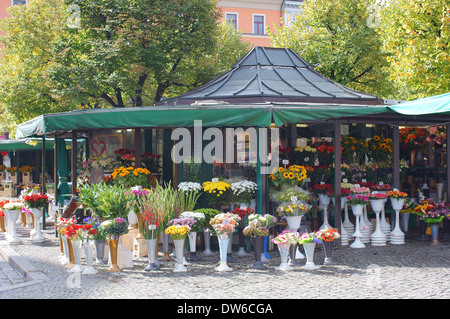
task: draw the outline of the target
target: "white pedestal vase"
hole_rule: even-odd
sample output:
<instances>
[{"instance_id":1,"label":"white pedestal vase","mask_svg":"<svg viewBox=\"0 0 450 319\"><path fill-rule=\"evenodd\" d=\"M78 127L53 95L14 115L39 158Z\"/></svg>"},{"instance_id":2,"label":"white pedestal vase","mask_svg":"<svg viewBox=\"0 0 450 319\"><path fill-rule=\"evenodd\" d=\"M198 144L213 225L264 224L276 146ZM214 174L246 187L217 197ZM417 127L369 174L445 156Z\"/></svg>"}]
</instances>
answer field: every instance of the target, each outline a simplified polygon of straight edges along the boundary
<instances>
[{"instance_id":1,"label":"white pedestal vase","mask_svg":"<svg viewBox=\"0 0 450 319\"><path fill-rule=\"evenodd\" d=\"M328 221L328 207L331 201L331 198L328 196L324 194L319 194L319 201L323 208L323 223L320 228L321 229L328 228L332 228Z\"/></svg>"},{"instance_id":2,"label":"white pedestal vase","mask_svg":"<svg viewBox=\"0 0 450 319\"><path fill-rule=\"evenodd\" d=\"M174 244L175 248L176 264L176 265L173 270L173 272L185 272L188 270L187 269L183 263L184 255L185 243L185 239L173 239Z\"/></svg>"},{"instance_id":3,"label":"white pedestal vase","mask_svg":"<svg viewBox=\"0 0 450 319\"><path fill-rule=\"evenodd\" d=\"M363 236L360 230L360 218L363 212L363 206L365 205L352 205L352 210L353 214L356 218L355 229L354 233L352 235L355 239L351 245L349 246L352 248L366 248L365 244L361 241L361 237Z\"/></svg>"},{"instance_id":4,"label":"white pedestal vase","mask_svg":"<svg viewBox=\"0 0 450 319\"><path fill-rule=\"evenodd\" d=\"M65 236L61 234L58 235L62 237L61 238L63 245L63 255L60 259L60 261L62 265L66 265L69 264L70 261L69 256L69 248L66 236Z\"/></svg>"},{"instance_id":5,"label":"white pedestal vase","mask_svg":"<svg viewBox=\"0 0 450 319\"><path fill-rule=\"evenodd\" d=\"M370 240L371 232L369 224L368 226L365 219L364 216L367 212L367 205L364 205L363 212L361 216L360 217L360 229L362 236L360 239L363 243L370 243Z\"/></svg>"},{"instance_id":6,"label":"white pedestal vase","mask_svg":"<svg viewBox=\"0 0 450 319\"><path fill-rule=\"evenodd\" d=\"M222 238L218 237L219 245L220 257L220 261L219 266L214 268L214 270L221 272L233 271L232 270L232 268L227 265L227 255L229 242L230 238Z\"/></svg>"},{"instance_id":7,"label":"white pedestal vase","mask_svg":"<svg viewBox=\"0 0 450 319\"><path fill-rule=\"evenodd\" d=\"M364 210L363 211L364 221L371 233L373 230L373 226L369 218L368 217L368 206L366 205Z\"/></svg>"},{"instance_id":8,"label":"white pedestal vase","mask_svg":"<svg viewBox=\"0 0 450 319\"><path fill-rule=\"evenodd\" d=\"M214 255L214 252L210 249L211 237L211 233L210 229L206 228L204 228L203 233L204 235L205 249L203 252L203 254L207 256L210 255Z\"/></svg>"},{"instance_id":9,"label":"white pedestal vase","mask_svg":"<svg viewBox=\"0 0 450 319\"><path fill-rule=\"evenodd\" d=\"M72 239L72 244L73 248L75 265L70 270L69 268L69 272L72 272L79 273L83 272L85 268L81 265L81 251L82 241L80 240L76 240Z\"/></svg>"},{"instance_id":10,"label":"white pedestal vase","mask_svg":"<svg viewBox=\"0 0 450 319\"><path fill-rule=\"evenodd\" d=\"M316 243L304 243L301 245L303 245L306 257L306 264L301 267L301 269L312 270L314 270L320 268L320 266L319 265L315 265L314 260L314 254Z\"/></svg>"},{"instance_id":11,"label":"white pedestal vase","mask_svg":"<svg viewBox=\"0 0 450 319\"><path fill-rule=\"evenodd\" d=\"M349 204L345 203L344 208L344 219L342 225L342 227L346 230L348 234L352 234L354 232L355 228L355 226L350 222L348 209L348 205Z\"/></svg>"},{"instance_id":12,"label":"white pedestal vase","mask_svg":"<svg viewBox=\"0 0 450 319\"><path fill-rule=\"evenodd\" d=\"M84 271L83 270L82 275L94 275L98 273L98 272L93 266L92 244L92 241L86 241L82 243L85 251L86 263L86 267Z\"/></svg>"},{"instance_id":13,"label":"white pedestal vase","mask_svg":"<svg viewBox=\"0 0 450 319\"><path fill-rule=\"evenodd\" d=\"M386 198L385 200L384 198L384 203L383 207L381 211L380 221L380 225L381 231L385 234L386 238L386 242L390 240L389 235L390 237L391 228L390 224L386 221L385 209L385 205L388 200L388 198ZM387 191L379 191L379 193L383 194L387 194Z\"/></svg>"},{"instance_id":14,"label":"white pedestal vase","mask_svg":"<svg viewBox=\"0 0 450 319\"><path fill-rule=\"evenodd\" d=\"M290 248L291 244L279 244L277 245L280 255L281 262L279 266L275 268L275 270L288 271L290 271L294 269L294 268L289 265L288 260Z\"/></svg>"},{"instance_id":15,"label":"white pedestal vase","mask_svg":"<svg viewBox=\"0 0 450 319\"><path fill-rule=\"evenodd\" d=\"M143 270L148 271L155 271L160 269L159 265L156 264L156 245L158 241L158 237L153 239L146 239L146 242L148 254L148 259L149 265Z\"/></svg>"},{"instance_id":16,"label":"white pedestal vase","mask_svg":"<svg viewBox=\"0 0 450 319\"><path fill-rule=\"evenodd\" d=\"M294 231L292 232L297 232L300 227L302 218L304 216L284 216L285 220L287 221L289 230ZM290 250L289 264L292 265L297 265L301 264L295 259L305 259L304 255L300 253L298 249L298 245L291 245Z\"/></svg>"},{"instance_id":17,"label":"white pedestal vase","mask_svg":"<svg viewBox=\"0 0 450 319\"><path fill-rule=\"evenodd\" d=\"M43 242L45 241L45 237L42 235L41 228L41 220L43 216L43 208L32 208L30 209L34 217L34 232L35 234L32 240L32 242L38 243Z\"/></svg>"},{"instance_id":18,"label":"white pedestal vase","mask_svg":"<svg viewBox=\"0 0 450 319\"><path fill-rule=\"evenodd\" d=\"M188 236L189 242L189 247L190 253L189 260L193 261L197 261L200 259L196 254L196 248L197 232L189 232Z\"/></svg>"},{"instance_id":19,"label":"white pedestal vase","mask_svg":"<svg viewBox=\"0 0 450 319\"><path fill-rule=\"evenodd\" d=\"M375 200L370 200L370 203L372 208L376 215L376 227L374 232L372 233L371 238L371 244L374 246L385 246L386 244L386 237L384 233L383 233L381 229L380 218L381 210L383 209L384 205L384 199L379 199Z\"/></svg>"},{"instance_id":20,"label":"white pedestal vase","mask_svg":"<svg viewBox=\"0 0 450 319\"><path fill-rule=\"evenodd\" d=\"M133 255L132 251L124 246L123 247L122 240L122 236L120 236L119 240L118 249L117 254L118 252L118 264L120 268L125 269L132 269L134 265L133 264L132 255Z\"/></svg>"},{"instance_id":21,"label":"white pedestal vase","mask_svg":"<svg viewBox=\"0 0 450 319\"><path fill-rule=\"evenodd\" d=\"M9 244L18 244L22 243L22 241L18 236L17 234L16 223L22 211L18 210L10 210L4 209L5 214L7 217L8 232L9 236L8 236L7 240Z\"/></svg>"},{"instance_id":22,"label":"white pedestal vase","mask_svg":"<svg viewBox=\"0 0 450 319\"><path fill-rule=\"evenodd\" d=\"M403 232L401 231L400 226L400 217L399 219L400 210L402 209L403 205L405 199L401 198L397 199L393 198L391 198L391 203L396 215L395 220L395 226L391 233L390 234L390 243L393 244L405 244L405 239L404 241L405 236Z\"/></svg>"}]
</instances>

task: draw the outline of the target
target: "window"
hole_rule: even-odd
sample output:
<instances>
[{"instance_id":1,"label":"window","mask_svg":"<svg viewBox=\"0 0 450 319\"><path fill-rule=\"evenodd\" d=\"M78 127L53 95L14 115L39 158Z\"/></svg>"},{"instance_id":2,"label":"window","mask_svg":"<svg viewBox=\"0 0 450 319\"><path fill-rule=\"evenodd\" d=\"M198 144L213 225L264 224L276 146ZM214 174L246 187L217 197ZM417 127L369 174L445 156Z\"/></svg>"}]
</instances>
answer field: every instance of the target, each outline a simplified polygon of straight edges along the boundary
<instances>
[{"instance_id":1,"label":"window","mask_svg":"<svg viewBox=\"0 0 450 319\"><path fill-rule=\"evenodd\" d=\"M25 5L27 4L27 0L12 0L12 5Z\"/></svg>"},{"instance_id":2,"label":"window","mask_svg":"<svg viewBox=\"0 0 450 319\"><path fill-rule=\"evenodd\" d=\"M253 18L253 33L256 34L261 35L265 34L264 29L264 18L266 18L262 15L254 15Z\"/></svg>"},{"instance_id":3,"label":"window","mask_svg":"<svg viewBox=\"0 0 450 319\"><path fill-rule=\"evenodd\" d=\"M226 13L225 16L225 20L232 25L235 30L237 30L237 20L238 16L237 13Z\"/></svg>"}]
</instances>

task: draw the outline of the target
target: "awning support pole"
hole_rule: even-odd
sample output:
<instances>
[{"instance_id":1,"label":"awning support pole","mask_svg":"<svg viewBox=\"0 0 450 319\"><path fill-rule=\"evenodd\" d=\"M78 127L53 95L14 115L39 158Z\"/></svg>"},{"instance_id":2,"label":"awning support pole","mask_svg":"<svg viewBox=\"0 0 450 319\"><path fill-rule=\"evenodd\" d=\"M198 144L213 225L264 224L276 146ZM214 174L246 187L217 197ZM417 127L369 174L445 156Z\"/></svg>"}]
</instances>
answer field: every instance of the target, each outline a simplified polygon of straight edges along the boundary
<instances>
[{"instance_id":1,"label":"awning support pole","mask_svg":"<svg viewBox=\"0 0 450 319\"><path fill-rule=\"evenodd\" d=\"M341 233L341 201L341 121L335 121L334 130L334 145L335 169L334 178L335 200L335 226L338 230L339 233ZM339 247L341 246L341 239L339 238L336 242L336 246Z\"/></svg>"}]
</instances>

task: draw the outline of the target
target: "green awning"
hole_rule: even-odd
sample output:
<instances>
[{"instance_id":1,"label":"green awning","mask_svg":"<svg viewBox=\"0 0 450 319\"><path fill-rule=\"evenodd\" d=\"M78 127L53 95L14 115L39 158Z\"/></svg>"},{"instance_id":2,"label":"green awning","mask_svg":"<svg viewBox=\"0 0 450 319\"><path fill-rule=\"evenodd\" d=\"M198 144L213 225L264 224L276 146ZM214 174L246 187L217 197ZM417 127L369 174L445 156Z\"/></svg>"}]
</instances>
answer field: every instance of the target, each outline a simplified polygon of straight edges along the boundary
<instances>
[{"instance_id":1,"label":"green awning","mask_svg":"<svg viewBox=\"0 0 450 319\"><path fill-rule=\"evenodd\" d=\"M269 126L271 123L271 114L266 108L252 107L240 107L234 106L224 106L209 106L151 107L135 107L108 109L92 109L50 114L44 114L17 126L16 137L22 137L41 136L48 133L61 131L103 129L129 128L176 127L192 127L195 120L201 120L203 126Z\"/></svg>"},{"instance_id":2,"label":"green awning","mask_svg":"<svg viewBox=\"0 0 450 319\"><path fill-rule=\"evenodd\" d=\"M35 150L39 151L42 150L42 139L27 139L25 138L23 139L0 140L0 150L5 152L9 151L30 150ZM52 150L54 147L54 140L46 139L46 150Z\"/></svg>"},{"instance_id":3,"label":"green awning","mask_svg":"<svg viewBox=\"0 0 450 319\"><path fill-rule=\"evenodd\" d=\"M389 108L398 113L406 115L416 115L439 114L450 114L450 93L446 93L444 94L438 95L397 104L388 106Z\"/></svg>"},{"instance_id":4,"label":"green awning","mask_svg":"<svg viewBox=\"0 0 450 319\"><path fill-rule=\"evenodd\" d=\"M85 110L41 115L27 122L18 125L16 136L24 137L39 136L55 132L65 132L77 130L166 127L164 128L192 127L195 120L201 120L204 127L238 126L247 127L269 127L273 122L277 127L287 123L295 123L364 115L389 111L385 106L356 105L296 104L288 104L264 103L262 104L240 105L215 105L164 107L136 107L111 109Z\"/></svg>"},{"instance_id":5,"label":"green awning","mask_svg":"<svg viewBox=\"0 0 450 319\"><path fill-rule=\"evenodd\" d=\"M391 111L384 106L362 105L311 105L297 106L279 106L273 109L273 115L274 123L278 126L288 123L293 123L310 122L327 120L350 117L357 117L380 113L390 112Z\"/></svg>"}]
</instances>

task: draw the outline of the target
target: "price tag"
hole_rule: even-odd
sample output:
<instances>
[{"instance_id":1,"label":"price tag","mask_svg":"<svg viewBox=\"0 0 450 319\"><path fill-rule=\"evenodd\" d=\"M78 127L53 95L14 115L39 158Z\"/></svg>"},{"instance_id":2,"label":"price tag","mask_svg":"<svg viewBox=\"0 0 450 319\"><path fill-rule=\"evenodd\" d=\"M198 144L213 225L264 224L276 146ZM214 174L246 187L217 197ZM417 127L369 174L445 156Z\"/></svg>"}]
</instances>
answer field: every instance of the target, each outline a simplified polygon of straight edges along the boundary
<instances>
[{"instance_id":1,"label":"price tag","mask_svg":"<svg viewBox=\"0 0 450 319\"><path fill-rule=\"evenodd\" d=\"M217 178L213 178L212 181L214 183L216 183L220 180Z\"/></svg>"},{"instance_id":2,"label":"price tag","mask_svg":"<svg viewBox=\"0 0 450 319\"><path fill-rule=\"evenodd\" d=\"M379 186L383 186L385 184L383 182L379 182Z\"/></svg>"},{"instance_id":3,"label":"price tag","mask_svg":"<svg viewBox=\"0 0 450 319\"><path fill-rule=\"evenodd\" d=\"M320 182L320 185L325 185L325 182Z\"/></svg>"},{"instance_id":4,"label":"price tag","mask_svg":"<svg viewBox=\"0 0 450 319\"><path fill-rule=\"evenodd\" d=\"M149 230L156 230L156 225L152 224L153 225L149 225Z\"/></svg>"},{"instance_id":5,"label":"price tag","mask_svg":"<svg viewBox=\"0 0 450 319\"><path fill-rule=\"evenodd\" d=\"M378 194L378 191L373 191L372 194Z\"/></svg>"},{"instance_id":6,"label":"price tag","mask_svg":"<svg viewBox=\"0 0 450 319\"><path fill-rule=\"evenodd\" d=\"M393 189L394 192L398 192L399 190L396 188Z\"/></svg>"},{"instance_id":7,"label":"price tag","mask_svg":"<svg viewBox=\"0 0 450 319\"><path fill-rule=\"evenodd\" d=\"M289 160L285 159L283 159L282 162L283 165L288 165L289 164Z\"/></svg>"},{"instance_id":8,"label":"price tag","mask_svg":"<svg viewBox=\"0 0 450 319\"><path fill-rule=\"evenodd\" d=\"M367 183L367 180L366 179L362 179L362 183Z\"/></svg>"},{"instance_id":9,"label":"price tag","mask_svg":"<svg viewBox=\"0 0 450 319\"><path fill-rule=\"evenodd\" d=\"M356 188L360 188L360 185L359 184L355 184L354 187Z\"/></svg>"},{"instance_id":10,"label":"price tag","mask_svg":"<svg viewBox=\"0 0 450 319\"><path fill-rule=\"evenodd\" d=\"M296 196L292 196L291 198L291 202L294 202L292 203L297 202L297 197Z\"/></svg>"},{"instance_id":11,"label":"price tag","mask_svg":"<svg viewBox=\"0 0 450 319\"><path fill-rule=\"evenodd\" d=\"M348 180L347 179L343 179L343 183L348 183Z\"/></svg>"}]
</instances>

